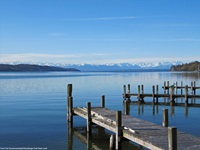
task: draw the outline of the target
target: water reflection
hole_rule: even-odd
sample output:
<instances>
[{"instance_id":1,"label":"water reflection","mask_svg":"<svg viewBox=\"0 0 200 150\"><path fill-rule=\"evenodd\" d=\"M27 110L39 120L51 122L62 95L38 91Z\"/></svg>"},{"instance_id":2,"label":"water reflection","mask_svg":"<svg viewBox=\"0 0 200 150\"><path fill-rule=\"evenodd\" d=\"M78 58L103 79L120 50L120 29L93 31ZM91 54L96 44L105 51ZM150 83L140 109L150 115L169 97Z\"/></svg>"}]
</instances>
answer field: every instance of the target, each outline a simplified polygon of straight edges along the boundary
<instances>
[{"instance_id":1,"label":"water reflection","mask_svg":"<svg viewBox=\"0 0 200 150\"><path fill-rule=\"evenodd\" d=\"M110 150L109 145L110 137L112 133L101 127L96 125L94 126L92 126L92 132L91 136L88 136L86 127L72 127L72 126L68 124L68 150L73 150L76 145L74 145L74 140L78 139L80 141L85 144L86 144L87 150ZM122 143L122 149L131 150L142 150L146 149L138 145L134 145L133 143L128 141L129 140L124 140ZM79 149L83 149L84 148L79 146Z\"/></svg>"},{"instance_id":2,"label":"water reflection","mask_svg":"<svg viewBox=\"0 0 200 150\"><path fill-rule=\"evenodd\" d=\"M159 114L159 109L160 111L159 107L163 108L165 106L169 107L170 116L175 116L175 111L177 107L178 110L178 107L182 107L183 108L184 106L184 112L185 110L184 114L186 118L187 117L189 112L189 107L192 108L200 108L200 104L198 103L196 103L196 99L192 99L191 98L190 103L183 103L183 102L182 98L180 102L178 102L178 100L175 102L166 102L166 100L163 102L157 102L159 103L152 102L148 102L140 103L135 101L131 102L128 103L126 107L125 102L124 105L124 112L128 111L127 112L127 114L130 114L131 109L134 109L130 107L132 106L136 106L138 109L137 113L138 111L138 116L144 115L145 109L145 105L152 106L152 115L154 116L158 114ZM149 109L148 107L147 111Z\"/></svg>"},{"instance_id":3,"label":"water reflection","mask_svg":"<svg viewBox=\"0 0 200 150\"><path fill-rule=\"evenodd\" d=\"M197 80L200 79L200 73L198 72L173 72L172 75L172 77L178 77L188 79L193 79Z\"/></svg>"}]
</instances>

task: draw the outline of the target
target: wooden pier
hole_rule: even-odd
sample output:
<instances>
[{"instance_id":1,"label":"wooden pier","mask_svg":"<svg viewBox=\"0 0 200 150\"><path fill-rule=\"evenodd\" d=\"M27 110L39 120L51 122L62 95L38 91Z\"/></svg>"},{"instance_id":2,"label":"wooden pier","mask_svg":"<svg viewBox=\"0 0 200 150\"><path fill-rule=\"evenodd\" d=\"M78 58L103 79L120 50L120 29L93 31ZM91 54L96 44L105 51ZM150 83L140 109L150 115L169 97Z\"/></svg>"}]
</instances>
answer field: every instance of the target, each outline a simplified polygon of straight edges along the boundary
<instances>
[{"instance_id":1,"label":"wooden pier","mask_svg":"<svg viewBox=\"0 0 200 150\"><path fill-rule=\"evenodd\" d=\"M86 107L79 107L73 108L72 87L71 83L68 86L68 122L73 126L73 116L76 115L86 119L87 125L87 138L90 138L91 132L91 127L93 123L115 133L115 149L121 149L121 142L126 139L132 141L149 149L158 150L174 150L181 149L179 150L186 149L200 149L200 138L185 133L177 130L175 127L168 127L168 110L166 109L163 110L163 119L162 126L133 117L125 114L122 114L121 111L116 111L106 108L105 107L105 98L106 97L102 96L102 107L92 107L90 102L87 102Z\"/></svg>"},{"instance_id":2,"label":"wooden pier","mask_svg":"<svg viewBox=\"0 0 200 150\"><path fill-rule=\"evenodd\" d=\"M185 99L185 103L188 103L188 99L195 98L200 98L200 95L196 95L196 90L200 89L200 87L196 87L196 82L191 82L191 86L185 85L187 86L183 86L183 84L181 81L181 86L178 86L178 82L174 83L173 85L169 86L169 81L168 81L166 86L166 82L164 82L164 86L162 86L164 93L159 93L159 87L158 85L154 86L152 86L152 93L144 93L144 85L138 85L138 92L136 93L131 93L130 90L130 84L128 84L128 90L126 89L126 85L124 85L124 91L123 96L124 100L126 100L130 101L130 99L132 96L137 97L138 101L138 102L143 103L145 97L152 97L153 99L153 103L158 103L158 98L169 98L170 102L175 102L174 100L177 98L183 98ZM180 94L178 94L178 89L181 89ZM191 92L189 94L189 90L190 88ZM185 92L183 94L183 88Z\"/></svg>"}]
</instances>

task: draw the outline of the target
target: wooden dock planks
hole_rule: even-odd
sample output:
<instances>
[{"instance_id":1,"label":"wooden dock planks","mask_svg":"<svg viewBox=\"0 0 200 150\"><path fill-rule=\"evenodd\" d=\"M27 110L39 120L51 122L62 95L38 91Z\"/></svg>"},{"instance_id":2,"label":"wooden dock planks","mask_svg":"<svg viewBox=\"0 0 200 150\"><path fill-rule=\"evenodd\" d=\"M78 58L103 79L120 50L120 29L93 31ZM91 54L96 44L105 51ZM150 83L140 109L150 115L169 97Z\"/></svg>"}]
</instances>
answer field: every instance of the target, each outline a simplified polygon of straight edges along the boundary
<instances>
[{"instance_id":1,"label":"wooden dock planks","mask_svg":"<svg viewBox=\"0 0 200 150\"><path fill-rule=\"evenodd\" d=\"M122 115L122 135L123 137L139 144L147 148L157 150L165 149L167 150L168 148L168 128L166 127L160 126L153 123L136 118L126 115ZM97 107L93 107L95 108L91 108L91 121L96 124L105 128L115 133L116 131L116 112L107 108ZM178 147L178 149L196 149L194 148L200 149L200 138L187 134L183 132L177 131ZM73 113L87 119L87 109L83 107L82 108L78 107L79 108L73 108Z\"/></svg>"}]
</instances>

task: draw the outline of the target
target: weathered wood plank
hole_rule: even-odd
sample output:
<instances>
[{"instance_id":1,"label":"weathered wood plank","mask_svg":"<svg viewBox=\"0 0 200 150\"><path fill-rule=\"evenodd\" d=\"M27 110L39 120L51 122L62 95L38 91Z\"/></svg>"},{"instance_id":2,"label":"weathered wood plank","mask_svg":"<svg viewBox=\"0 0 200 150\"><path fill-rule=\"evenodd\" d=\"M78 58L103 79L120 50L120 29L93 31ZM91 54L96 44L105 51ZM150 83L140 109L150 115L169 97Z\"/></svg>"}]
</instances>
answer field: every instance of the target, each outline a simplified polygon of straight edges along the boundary
<instances>
[{"instance_id":1,"label":"weathered wood plank","mask_svg":"<svg viewBox=\"0 0 200 150\"><path fill-rule=\"evenodd\" d=\"M128 139L141 145L150 149L160 150L163 149L168 149L168 128L146 121L126 115L122 115L122 135L123 137ZM92 122L105 128L115 133L116 133L116 112L112 110L105 108L99 107L93 108L92 106L91 111L91 122ZM191 149L200 148L200 138L187 134L183 132L177 131L177 139L178 149ZM82 107L84 108L73 108L73 113L78 115L86 119L87 119L87 112L86 108Z\"/></svg>"}]
</instances>

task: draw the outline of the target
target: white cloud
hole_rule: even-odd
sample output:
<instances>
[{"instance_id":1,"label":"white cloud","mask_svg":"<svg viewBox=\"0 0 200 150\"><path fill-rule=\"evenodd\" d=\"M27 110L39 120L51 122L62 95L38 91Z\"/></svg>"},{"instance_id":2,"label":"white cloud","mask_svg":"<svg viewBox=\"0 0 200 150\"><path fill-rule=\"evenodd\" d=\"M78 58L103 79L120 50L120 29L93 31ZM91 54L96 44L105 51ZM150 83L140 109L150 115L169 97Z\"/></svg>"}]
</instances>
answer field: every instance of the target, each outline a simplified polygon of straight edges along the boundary
<instances>
[{"instance_id":1,"label":"white cloud","mask_svg":"<svg viewBox=\"0 0 200 150\"><path fill-rule=\"evenodd\" d=\"M82 61L89 61L94 59L95 58L102 57L103 54L68 54L39 54L31 53L27 53L25 54L0 54L0 63L82 63Z\"/></svg>"},{"instance_id":2,"label":"white cloud","mask_svg":"<svg viewBox=\"0 0 200 150\"><path fill-rule=\"evenodd\" d=\"M85 63L92 64L103 64L122 63L134 63L147 62L151 63L160 62L166 61L164 62L174 62L176 61L189 62L197 60L200 60L199 56L190 57L186 57L164 58L133 58L122 58L122 56L115 54L108 53L102 54L104 53L84 54L39 54L29 53L27 54L0 54L0 63L36 63L34 64L41 63L50 63L69 64L81 64Z\"/></svg>"}]
</instances>

